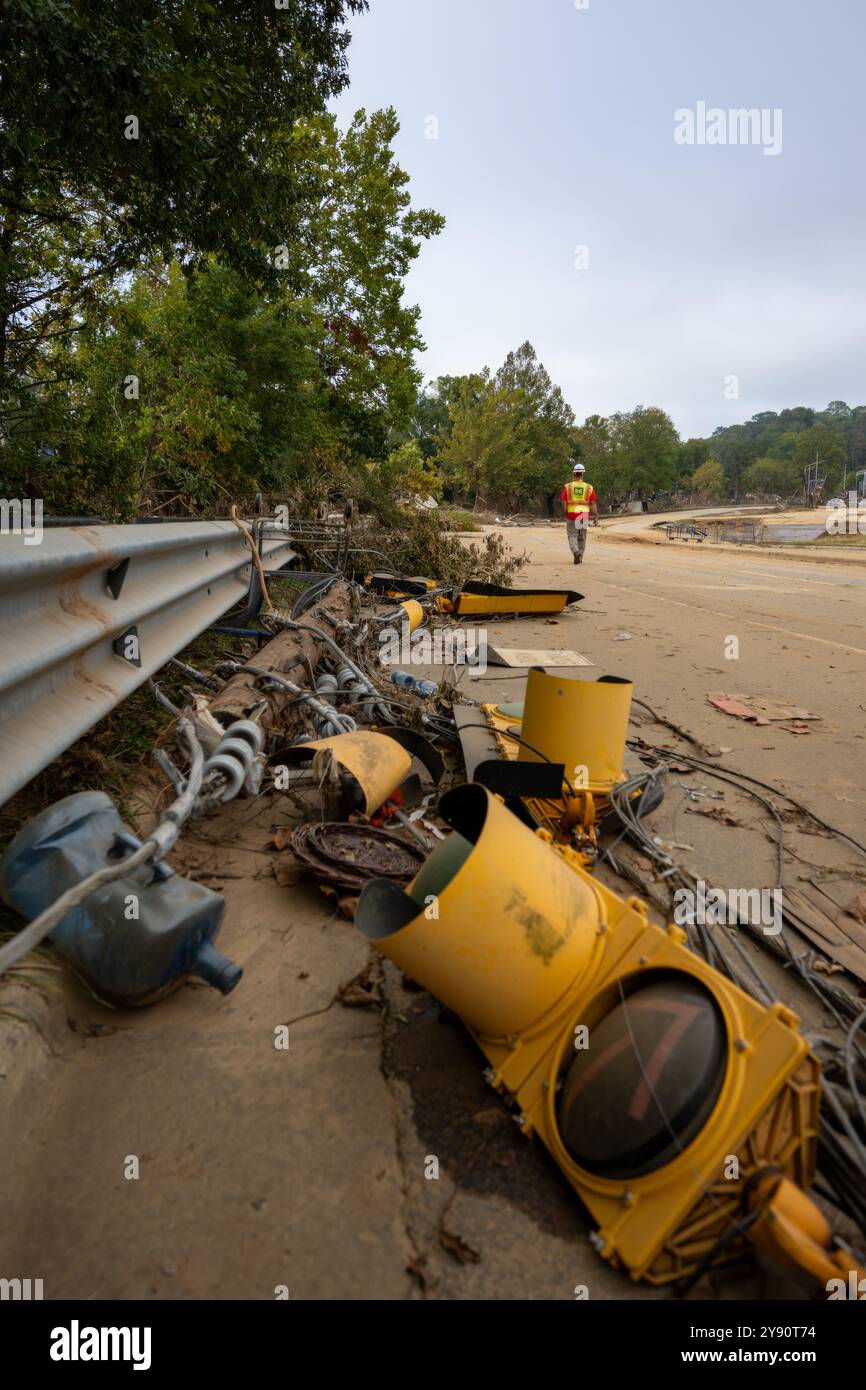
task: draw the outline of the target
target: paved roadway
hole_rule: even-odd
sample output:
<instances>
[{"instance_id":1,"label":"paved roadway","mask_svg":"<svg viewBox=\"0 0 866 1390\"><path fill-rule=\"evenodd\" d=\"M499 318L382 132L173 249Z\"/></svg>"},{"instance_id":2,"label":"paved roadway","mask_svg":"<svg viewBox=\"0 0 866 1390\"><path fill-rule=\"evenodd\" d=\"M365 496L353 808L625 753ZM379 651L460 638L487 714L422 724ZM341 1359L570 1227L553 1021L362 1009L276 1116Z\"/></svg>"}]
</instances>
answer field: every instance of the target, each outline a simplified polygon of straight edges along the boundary
<instances>
[{"instance_id":1,"label":"paved roadway","mask_svg":"<svg viewBox=\"0 0 866 1390\"><path fill-rule=\"evenodd\" d=\"M627 517L590 530L585 564L575 568L568 552L564 526L513 529L505 533L514 547L529 551L532 561L517 582L539 584L567 582L586 595L576 615L564 618L557 632L558 646L575 647L607 671L633 677L639 695L711 743L732 748L728 760L771 782L781 779L788 789L814 798L820 813L855 835L863 829L866 788L866 556L787 551L767 553L755 548L668 540L647 534L648 523L658 518ZM714 710L705 697L719 691L768 696L794 703L819 716L806 736L751 726ZM727 659L731 636L738 639L738 658Z\"/></svg>"},{"instance_id":2,"label":"paved roadway","mask_svg":"<svg viewBox=\"0 0 866 1390\"><path fill-rule=\"evenodd\" d=\"M247 972L238 990L224 1001L206 988L187 987L150 1010L106 1013L67 976L62 1000L45 1022L51 1055L31 1030L28 1072L22 1052L0 1060L5 1116L0 1151L6 1208L0 1242L1 1273L45 1278L45 1298L273 1298L281 1285L296 1299L573 1299L576 1284L588 1284L591 1299L657 1297L599 1262L587 1243L588 1219L538 1144L528 1146L482 1078L483 1060L461 1026L427 995L405 990L396 971L386 968L384 1010L346 1009L333 1002L337 989L366 965L367 948L316 891L275 882L269 836L287 817L280 803L235 804L185 838L175 863L225 892L228 909L221 945ZM496 624L489 635L498 645L576 648L596 663L583 676L609 671L634 677L638 696L725 752L723 759L813 801L826 818L862 837L866 571L854 558L841 563L640 539L643 518L626 518L590 535L586 564L572 567L563 526L513 530L509 538L532 553L522 584L574 584L587 596L577 610L559 620ZM765 811L728 790L725 800L742 822L735 829L693 814L687 794L675 781L652 823L693 869L732 885L772 883L773 857ZM807 736L745 725L708 706L706 692L722 690L789 698L821 716ZM825 872L824 885L843 900L854 852L788 824L792 877ZM704 1280L698 1296L789 1296L789 1289L756 1273ZM463 683L479 696L520 698L522 675L492 671ZM442 1245L442 1231L456 1238L477 1255L457 1259ZM291 1022L289 1051L274 1049L275 1027ZM658 745L671 735L651 724L642 731ZM725 642L738 636L739 659L725 660ZM130 1154L141 1160L138 1181L126 1177ZM440 1178L427 1180L429 1156L440 1159Z\"/></svg>"}]
</instances>

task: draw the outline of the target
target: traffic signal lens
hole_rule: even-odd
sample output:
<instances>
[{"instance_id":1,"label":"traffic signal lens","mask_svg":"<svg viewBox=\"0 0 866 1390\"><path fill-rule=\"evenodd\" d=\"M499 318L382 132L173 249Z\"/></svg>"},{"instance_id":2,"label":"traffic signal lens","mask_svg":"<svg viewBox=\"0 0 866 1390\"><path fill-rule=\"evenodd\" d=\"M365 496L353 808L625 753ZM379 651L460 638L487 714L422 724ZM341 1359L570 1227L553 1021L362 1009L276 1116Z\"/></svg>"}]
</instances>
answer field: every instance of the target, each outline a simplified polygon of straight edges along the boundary
<instances>
[{"instance_id":1,"label":"traffic signal lens","mask_svg":"<svg viewBox=\"0 0 866 1390\"><path fill-rule=\"evenodd\" d=\"M571 1157L589 1173L609 1179L636 1178L664 1167L692 1142L709 1119L722 1089L729 1047L721 1011L707 987L685 973L648 976L588 1031L588 1046L577 1054L564 1078L557 1112L561 1138Z\"/></svg>"}]
</instances>

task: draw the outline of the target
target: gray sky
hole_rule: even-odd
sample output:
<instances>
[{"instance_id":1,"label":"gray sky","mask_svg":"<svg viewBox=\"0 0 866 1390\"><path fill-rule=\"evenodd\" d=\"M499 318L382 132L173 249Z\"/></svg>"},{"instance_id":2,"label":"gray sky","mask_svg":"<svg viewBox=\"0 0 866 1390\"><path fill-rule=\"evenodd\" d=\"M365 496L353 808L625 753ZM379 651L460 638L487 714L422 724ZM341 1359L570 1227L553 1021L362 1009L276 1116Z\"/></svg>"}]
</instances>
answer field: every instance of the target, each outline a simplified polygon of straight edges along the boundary
<instances>
[{"instance_id":1,"label":"gray sky","mask_svg":"<svg viewBox=\"0 0 866 1390\"><path fill-rule=\"evenodd\" d=\"M370 14L353 22L349 89L335 106L342 123L356 107L395 106L403 126L396 147L418 205L431 206L448 217L445 233L425 246L409 278L407 298L420 304L427 351L419 362L426 377L495 367L527 337L581 419L643 404L663 406L685 438L748 418L757 411L801 404L823 407L833 398L866 404L864 300L866 277L863 60L866 4L859 0L373 0ZM765 146L782 145L774 156L760 143L737 143L728 110L766 107ZM699 134L698 102L706 105L704 144L675 142L675 111L691 110ZM588 269L576 269L576 247L588 247ZM438 139L429 139L431 116L438 119Z\"/></svg>"}]
</instances>

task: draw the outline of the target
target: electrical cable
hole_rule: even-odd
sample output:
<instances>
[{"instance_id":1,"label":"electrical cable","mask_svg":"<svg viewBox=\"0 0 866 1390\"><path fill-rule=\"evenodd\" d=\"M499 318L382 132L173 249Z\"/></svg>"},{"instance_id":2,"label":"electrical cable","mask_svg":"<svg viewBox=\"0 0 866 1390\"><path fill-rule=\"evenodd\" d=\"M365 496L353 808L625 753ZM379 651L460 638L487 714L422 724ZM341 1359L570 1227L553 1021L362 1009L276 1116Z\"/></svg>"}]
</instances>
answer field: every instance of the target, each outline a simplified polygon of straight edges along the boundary
<instances>
[{"instance_id":1,"label":"electrical cable","mask_svg":"<svg viewBox=\"0 0 866 1390\"><path fill-rule=\"evenodd\" d=\"M866 1020L866 1009L864 1009L854 1021L846 1037L843 1047L846 1071L850 1088L866 1135L866 1107L857 1085L852 1054L855 1043L856 1034Z\"/></svg>"},{"instance_id":2,"label":"electrical cable","mask_svg":"<svg viewBox=\"0 0 866 1390\"><path fill-rule=\"evenodd\" d=\"M866 846L848 834L824 820L808 807L790 794L775 786L743 772L725 767L715 762L696 758L692 755L676 753L673 757L677 761L691 762L697 766L708 769L715 769L717 773L726 773L737 779L751 783L782 798L811 819L815 823L834 835L846 840L866 856ZM647 703L635 698L632 702L647 710L656 721L672 728L696 746L704 747L699 741L669 721L657 715ZM719 780L728 780L724 775Z\"/></svg>"},{"instance_id":3,"label":"electrical cable","mask_svg":"<svg viewBox=\"0 0 866 1390\"><path fill-rule=\"evenodd\" d=\"M182 711L165 696L157 683L149 678L147 684L151 693L160 705L169 713L174 717L179 717Z\"/></svg>"},{"instance_id":4,"label":"electrical cable","mask_svg":"<svg viewBox=\"0 0 866 1390\"><path fill-rule=\"evenodd\" d=\"M381 717L386 719L390 717L379 692L370 679L332 637L316 625L298 622L281 613L274 613L271 618L281 625L294 630L312 633L335 653L350 669L359 681L365 686L374 702L374 713L376 705Z\"/></svg>"},{"instance_id":5,"label":"electrical cable","mask_svg":"<svg viewBox=\"0 0 866 1390\"><path fill-rule=\"evenodd\" d=\"M230 509L231 519L243 534L249 546L258 575L262 593L262 601L266 611L270 613L273 609L273 605L268 593L266 577L257 544L245 523L241 519L237 506L233 503Z\"/></svg>"},{"instance_id":6,"label":"electrical cable","mask_svg":"<svg viewBox=\"0 0 866 1390\"><path fill-rule=\"evenodd\" d=\"M866 1207L856 1196L866 1177L866 1153L844 1110L836 1090L825 1080L828 1105L834 1120L845 1132L850 1148L828 1126L828 1118L824 1118L820 1133L822 1149L833 1172L825 1166L826 1175L838 1191L837 1205L866 1231ZM858 1013L842 1045L832 1044L834 1053L842 1055L853 1103L862 1120L865 1108L853 1065L854 1049L862 1058L865 1052L855 1037L866 1016L851 995L814 974L783 937L779 942L763 934L758 940L789 967L833 1015L841 1026L845 1026L844 1014ZM745 793L753 796L769 809L778 826L777 849L779 887L784 878L784 823L772 802L738 781L737 777L783 797L788 794L745 774L732 774L730 769L721 770L714 764L677 752L675 758L702 768L719 780L729 782ZM695 881L656 846L641 828L628 803L615 795L610 797L612 807L624 825L623 833L630 832L653 862L666 864L665 876L694 890ZM748 993L755 994L751 984L721 952L717 938L713 938L701 923L696 926L702 955ZM774 995L733 934L727 936L752 976L760 981L762 991L772 1003ZM754 933L752 923L736 923Z\"/></svg>"},{"instance_id":7,"label":"electrical cable","mask_svg":"<svg viewBox=\"0 0 866 1390\"><path fill-rule=\"evenodd\" d=\"M465 729L480 729L492 735L500 735L510 738L547 763L556 766L555 760L551 758L517 734L507 729L494 729L489 725L480 723L468 723L460 725L458 732L462 732ZM571 797L576 797L576 793L563 771L563 781Z\"/></svg>"},{"instance_id":8,"label":"electrical cable","mask_svg":"<svg viewBox=\"0 0 866 1390\"><path fill-rule=\"evenodd\" d=\"M222 688L219 682L197 670L197 669L177 658L171 658L168 664L175 667L188 676L212 691L217 692Z\"/></svg>"},{"instance_id":9,"label":"electrical cable","mask_svg":"<svg viewBox=\"0 0 866 1390\"><path fill-rule=\"evenodd\" d=\"M250 673L261 679L265 679L280 687L289 691L300 702L307 703L322 722L326 729L333 729L334 735L357 731L357 723L351 716L340 714L329 704L323 700L313 691L305 691L295 683L273 672L247 664L236 666L236 671Z\"/></svg>"}]
</instances>

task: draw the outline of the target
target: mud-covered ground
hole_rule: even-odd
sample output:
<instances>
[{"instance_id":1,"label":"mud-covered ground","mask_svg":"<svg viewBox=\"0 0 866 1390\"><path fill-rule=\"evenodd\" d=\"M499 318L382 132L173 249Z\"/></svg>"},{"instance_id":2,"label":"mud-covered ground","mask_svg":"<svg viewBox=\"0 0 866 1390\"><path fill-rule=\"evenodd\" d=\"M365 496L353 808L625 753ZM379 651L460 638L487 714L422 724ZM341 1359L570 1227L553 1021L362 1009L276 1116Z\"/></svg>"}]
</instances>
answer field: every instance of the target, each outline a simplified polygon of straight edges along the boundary
<instances>
[{"instance_id":1,"label":"mud-covered ground","mask_svg":"<svg viewBox=\"0 0 866 1390\"><path fill-rule=\"evenodd\" d=\"M589 1220L541 1146L525 1139L483 1077L484 1060L457 1020L387 965L373 969L370 1007L346 1007L337 991L369 966L368 949L351 925L267 843L293 815L277 797L238 804L191 828L174 863L225 894L228 909L219 944L246 969L240 987L225 1000L203 985L188 985L154 1007L136 1012L104 1009L63 973L61 993L7 985L0 997L1 1169L5 1206L0 1242L0 1275L44 1279L45 1298L273 1298L287 1288L292 1299L450 1298L571 1299L578 1284L600 1299L664 1297L601 1263L588 1242ZM492 645L575 649L595 663L573 674L631 676L642 699L716 749L724 763L781 786L853 836L863 839L866 567L856 562L647 541L630 517L626 526L591 533L586 564L572 567L562 527L516 528L510 539L533 557L520 584L576 586L585 601L553 625L541 620L491 625ZM688 789L721 789L696 773L675 778L652 826L694 874L731 886L770 886L775 869L771 827L761 805L729 787L721 800L690 799ZM841 905L866 885L866 862L852 848L790 816L785 824L791 884L817 883ZM705 695L722 691L784 698L818 715L807 734L745 724L710 707ZM750 1261L700 1283L693 1297L804 1297L797 1284ZM807 1027L832 1033L833 1020L750 944L782 999L802 1012ZM482 678L464 674L460 687L475 699L520 699L524 674L491 669ZM632 730L654 746L682 747L674 734L638 710ZM735 825L694 813L701 806L723 806ZM731 635L739 639L739 658L727 659ZM273 1045L287 1023L289 1048Z\"/></svg>"}]
</instances>

